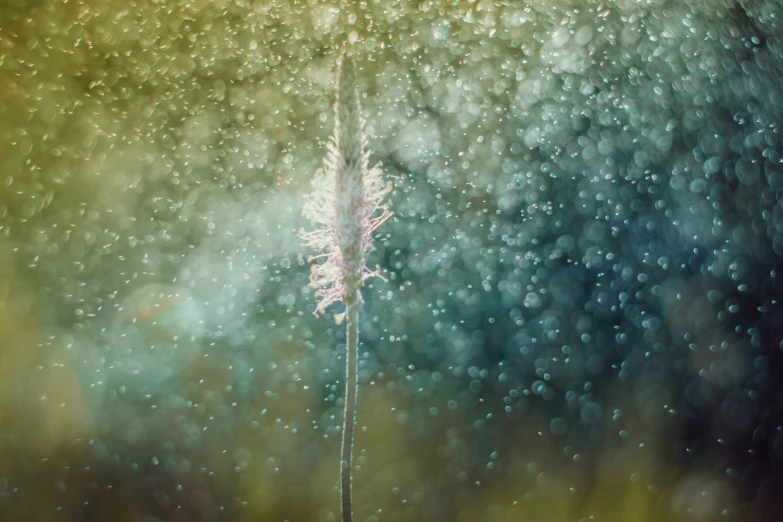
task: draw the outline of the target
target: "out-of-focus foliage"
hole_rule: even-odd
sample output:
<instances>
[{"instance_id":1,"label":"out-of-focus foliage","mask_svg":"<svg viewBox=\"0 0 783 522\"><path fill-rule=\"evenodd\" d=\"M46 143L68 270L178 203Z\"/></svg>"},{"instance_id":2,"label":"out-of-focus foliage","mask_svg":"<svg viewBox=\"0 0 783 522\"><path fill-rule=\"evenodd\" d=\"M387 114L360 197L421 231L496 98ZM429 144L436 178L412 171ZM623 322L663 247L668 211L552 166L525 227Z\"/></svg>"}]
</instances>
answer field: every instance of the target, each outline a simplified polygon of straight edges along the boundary
<instances>
[{"instance_id":1,"label":"out-of-focus foliage","mask_svg":"<svg viewBox=\"0 0 783 522\"><path fill-rule=\"evenodd\" d=\"M393 182L394 218L380 229L372 258L388 275L364 290L354 510L361 521L662 520L778 520L783 474L782 358L783 286L782 4L777 0L599 1L251 1L2 0L0 15L0 520L159 521L336 520L343 332L328 320L314 318L304 250L296 236L303 196L323 156L332 121L334 65L341 49L356 53L373 150Z\"/></svg>"}]
</instances>

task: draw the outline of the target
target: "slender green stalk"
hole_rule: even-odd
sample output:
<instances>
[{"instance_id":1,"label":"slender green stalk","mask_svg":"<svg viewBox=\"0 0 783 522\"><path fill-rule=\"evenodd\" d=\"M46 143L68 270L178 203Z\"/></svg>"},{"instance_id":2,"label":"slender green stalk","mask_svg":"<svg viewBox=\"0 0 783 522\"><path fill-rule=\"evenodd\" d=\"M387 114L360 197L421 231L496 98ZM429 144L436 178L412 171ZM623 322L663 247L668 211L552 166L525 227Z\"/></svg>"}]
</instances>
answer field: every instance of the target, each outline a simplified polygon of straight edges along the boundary
<instances>
[{"instance_id":1,"label":"slender green stalk","mask_svg":"<svg viewBox=\"0 0 783 522\"><path fill-rule=\"evenodd\" d=\"M342 435L341 458L341 492L342 522L352 522L352 469L354 437L358 388L357 370L358 348L358 314L359 308L358 303L350 308L347 318L346 359L344 408Z\"/></svg>"}]
</instances>

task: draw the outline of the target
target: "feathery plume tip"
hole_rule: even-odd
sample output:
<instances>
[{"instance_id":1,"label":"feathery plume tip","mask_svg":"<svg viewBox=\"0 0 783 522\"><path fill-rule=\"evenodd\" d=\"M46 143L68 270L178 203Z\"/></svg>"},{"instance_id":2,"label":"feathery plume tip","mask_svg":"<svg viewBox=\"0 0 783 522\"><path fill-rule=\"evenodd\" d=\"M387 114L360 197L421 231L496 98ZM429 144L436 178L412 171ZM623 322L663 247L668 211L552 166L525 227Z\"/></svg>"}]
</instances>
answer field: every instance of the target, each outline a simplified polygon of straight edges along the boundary
<instances>
[{"instance_id":1,"label":"feathery plume tip","mask_svg":"<svg viewBox=\"0 0 783 522\"><path fill-rule=\"evenodd\" d=\"M313 230L299 232L305 244L320 253L310 257L312 261L324 259L311 265L310 286L319 300L315 314L321 314L333 303L343 301L346 306L345 313L335 315L336 322L340 323L348 311L361 303L360 287L368 278L380 276L378 268L371 270L366 266L367 256L372 246L372 235L392 214L384 198L392 189L391 183L384 182L380 165L369 167L369 151L364 119L361 114L359 90L356 81L355 65L352 57L344 53L338 62L339 72L335 110L334 126L322 167L314 174L311 192L307 197L302 214L315 225Z\"/></svg>"}]
</instances>

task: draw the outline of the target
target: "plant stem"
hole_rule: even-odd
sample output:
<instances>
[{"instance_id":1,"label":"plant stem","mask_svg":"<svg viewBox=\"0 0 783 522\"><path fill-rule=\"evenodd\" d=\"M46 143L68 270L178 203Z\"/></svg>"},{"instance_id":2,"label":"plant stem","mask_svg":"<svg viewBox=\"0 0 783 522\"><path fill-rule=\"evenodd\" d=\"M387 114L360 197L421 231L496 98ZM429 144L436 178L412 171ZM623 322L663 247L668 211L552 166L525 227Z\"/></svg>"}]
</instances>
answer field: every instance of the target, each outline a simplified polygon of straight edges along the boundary
<instances>
[{"instance_id":1,"label":"plant stem","mask_svg":"<svg viewBox=\"0 0 783 522\"><path fill-rule=\"evenodd\" d=\"M356 406L358 391L357 367L358 349L358 304L349 307L347 318L346 363L344 407L341 454L341 490L342 522L352 522L352 486L351 482L355 420L356 416Z\"/></svg>"}]
</instances>

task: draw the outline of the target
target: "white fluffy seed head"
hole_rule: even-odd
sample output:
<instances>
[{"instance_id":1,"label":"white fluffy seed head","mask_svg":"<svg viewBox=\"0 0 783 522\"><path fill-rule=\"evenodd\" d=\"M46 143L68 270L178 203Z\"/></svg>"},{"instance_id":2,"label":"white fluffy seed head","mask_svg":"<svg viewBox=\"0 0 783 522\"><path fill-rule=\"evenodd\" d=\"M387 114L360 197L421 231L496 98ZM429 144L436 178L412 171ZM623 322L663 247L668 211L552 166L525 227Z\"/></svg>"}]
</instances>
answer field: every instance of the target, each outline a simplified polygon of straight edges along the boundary
<instances>
[{"instance_id":1,"label":"white fluffy seed head","mask_svg":"<svg viewBox=\"0 0 783 522\"><path fill-rule=\"evenodd\" d=\"M314 175L311 192L306 198L303 213L315 226L313 230L299 233L307 245L319 253L310 260L323 258L323 262L311 264L310 286L314 289L319 300L315 315L323 313L328 306L342 300L348 309L361 303L360 289L364 280L380 274L366 267L367 256L371 248L373 232L392 215L384 199L392 188L391 184L383 181L381 168L377 165L369 169L369 148L362 115L354 60L344 53L338 63L339 73L334 126L322 167ZM343 314L335 316L339 323Z\"/></svg>"}]
</instances>

